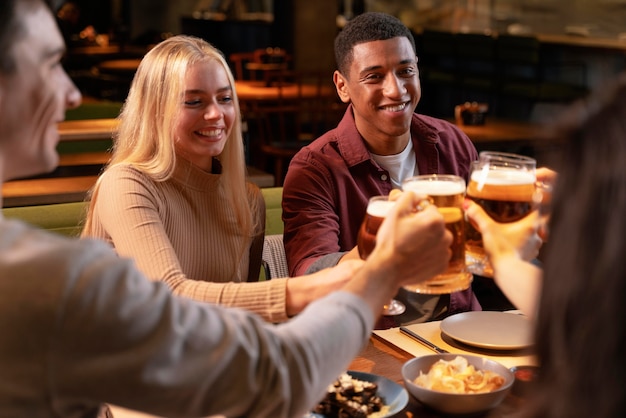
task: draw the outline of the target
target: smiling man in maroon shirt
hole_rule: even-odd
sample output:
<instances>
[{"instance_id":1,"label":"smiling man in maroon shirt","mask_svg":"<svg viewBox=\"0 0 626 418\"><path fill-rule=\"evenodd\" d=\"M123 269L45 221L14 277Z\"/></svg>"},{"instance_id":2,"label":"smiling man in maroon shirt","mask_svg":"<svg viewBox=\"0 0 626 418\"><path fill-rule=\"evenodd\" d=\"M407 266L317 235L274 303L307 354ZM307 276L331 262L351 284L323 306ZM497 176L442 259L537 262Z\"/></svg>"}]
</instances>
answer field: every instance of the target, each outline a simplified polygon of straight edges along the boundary
<instances>
[{"instance_id":1,"label":"smiling man in maroon shirt","mask_svg":"<svg viewBox=\"0 0 626 418\"><path fill-rule=\"evenodd\" d=\"M396 18L387 14L370 12L358 16L349 22L335 40L335 55L338 68L333 77L338 94L342 101L350 104L343 118L337 126L300 151L292 160L284 183L283 196L284 241L291 276L307 274L358 256L356 238L370 196L388 194L392 189L399 188L403 179L419 174L456 174L467 180L471 161L477 159L477 151L467 136L454 125L446 121L414 113L421 96L416 48L412 33ZM470 289L447 296L419 295L402 290L397 297L407 305L407 311L396 319L399 325L441 318L452 313L480 309L479 303ZM414 262L426 266L431 261L417 253Z\"/></svg>"}]
</instances>

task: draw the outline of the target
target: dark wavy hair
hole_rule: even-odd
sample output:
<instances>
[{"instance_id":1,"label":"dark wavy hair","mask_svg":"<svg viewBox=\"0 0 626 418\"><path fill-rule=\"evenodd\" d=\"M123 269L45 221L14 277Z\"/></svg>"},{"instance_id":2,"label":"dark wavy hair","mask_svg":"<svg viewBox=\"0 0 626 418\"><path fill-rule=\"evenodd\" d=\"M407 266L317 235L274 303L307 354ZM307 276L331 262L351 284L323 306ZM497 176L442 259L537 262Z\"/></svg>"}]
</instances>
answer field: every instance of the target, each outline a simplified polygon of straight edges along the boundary
<instances>
[{"instance_id":1,"label":"dark wavy hair","mask_svg":"<svg viewBox=\"0 0 626 418\"><path fill-rule=\"evenodd\" d=\"M348 22L335 39L334 46L335 57L337 68L344 76L348 76L348 70L352 62L353 57L352 52L355 45L367 42L381 40L385 40L397 37L406 37L410 42L415 53L416 51L415 41L411 31L397 18L388 14L377 12L367 12L357 16Z\"/></svg>"},{"instance_id":2,"label":"dark wavy hair","mask_svg":"<svg viewBox=\"0 0 626 418\"><path fill-rule=\"evenodd\" d=\"M541 369L536 396L529 412L531 417L621 417L626 406L626 326L624 319L626 285L626 74L622 74L614 84L597 91L586 99L573 105L556 126L554 139L562 143L562 156L557 183L554 193L549 242L547 246L542 294L537 321L536 343Z\"/></svg>"},{"instance_id":3,"label":"dark wavy hair","mask_svg":"<svg viewBox=\"0 0 626 418\"><path fill-rule=\"evenodd\" d=\"M24 28L21 23L16 17L16 12L18 3L23 7L29 8L39 3L44 4L54 11L56 0L2 0L0 3L0 72L4 74L12 74L15 70L15 61L13 56L11 47L16 40L23 36L24 32Z\"/></svg>"}]
</instances>

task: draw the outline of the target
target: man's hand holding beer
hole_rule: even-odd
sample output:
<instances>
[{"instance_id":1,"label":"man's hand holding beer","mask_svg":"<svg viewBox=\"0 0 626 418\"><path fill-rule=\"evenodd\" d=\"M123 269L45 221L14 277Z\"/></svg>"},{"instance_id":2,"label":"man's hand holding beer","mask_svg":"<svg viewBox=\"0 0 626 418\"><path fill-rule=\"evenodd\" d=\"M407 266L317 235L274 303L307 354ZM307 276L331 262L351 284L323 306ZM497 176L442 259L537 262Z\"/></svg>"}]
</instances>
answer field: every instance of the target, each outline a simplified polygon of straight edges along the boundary
<instances>
[{"instance_id":1,"label":"man's hand holding beer","mask_svg":"<svg viewBox=\"0 0 626 418\"><path fill-rule=\"evenodd\" d=\"M376 246L365 262L362 268L356 272L355 277L343 289L360 295L376 314L380 313L384 305L396 294L398 289L405 285L426 280L445 270L451 255L449 247L452 241L452 234L446 229L443 217L434 206L428 206L419 212L417 209L424 199L411 192L396 192L390 197L398 202L389 212L376 235Z\"/></svg>"},{"instance_id":2,"label":"man's hand holding beer","mask_svg":"<svg viewBox=\"0 0 626 418\"><path fill-rule=\"evenodd\" d=\"M411 192L401 192L395 189L390 195L390 199L398 200L394 210L397 216L388 216L383 223L377 235L377 244L374 252L388 255L384 257L390 261L389 271L399 275L404 279L401 285L413 284L429 279L445 270L451 255L450 246L452 239L452 234L446 229L444 219L435 206L429 205L423 206L424 198Z\"/></svg>"}]
</instances>

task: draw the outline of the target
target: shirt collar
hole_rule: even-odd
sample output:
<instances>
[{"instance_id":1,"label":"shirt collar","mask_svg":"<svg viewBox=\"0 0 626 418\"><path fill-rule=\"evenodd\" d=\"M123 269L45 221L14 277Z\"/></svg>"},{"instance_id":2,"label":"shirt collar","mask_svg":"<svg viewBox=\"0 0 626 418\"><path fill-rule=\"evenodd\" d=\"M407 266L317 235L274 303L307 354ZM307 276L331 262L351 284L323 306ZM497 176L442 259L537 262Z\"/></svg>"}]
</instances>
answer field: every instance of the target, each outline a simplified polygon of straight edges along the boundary
<instances>
[{"instance_id":1,"label":"shirt collar","mask_svg":"<svg viewBox=\"0 0 626 418\"><path fill-rule=\"evenodd\" d=\"M349 104L343 117L336 129L337 146L341 154L349 167L357 165L366 161L370 161L377 166L365 144L365 141L357 129L354 117L352 104ZM430 117L414 113L411 124L411 140L416 153L419 153L419 142L425 142L431 144L435 144L439 142L440 135L438 127L430 122Z\"/></svg>"}]
</instances>

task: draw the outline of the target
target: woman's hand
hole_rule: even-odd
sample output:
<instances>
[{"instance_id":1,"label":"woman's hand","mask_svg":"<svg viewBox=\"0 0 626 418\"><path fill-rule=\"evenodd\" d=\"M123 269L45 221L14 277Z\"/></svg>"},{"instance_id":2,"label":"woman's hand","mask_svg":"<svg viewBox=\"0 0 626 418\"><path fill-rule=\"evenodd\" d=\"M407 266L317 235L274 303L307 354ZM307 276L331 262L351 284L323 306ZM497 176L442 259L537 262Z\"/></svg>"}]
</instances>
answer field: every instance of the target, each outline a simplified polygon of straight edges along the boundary
<instances>
[{"instance_id":1,"label":"woman's hand","mask_svg":"<svg viewBox=\"0 0 626 418\"><path fill-rule=\"evenodd\" d=\"M466 216L474 226L482 235L484 248L490 259L493 265L498 258L512 255L527 261L536 257L542 244L542 241L538 234L539 226L539 215L538 210L535 210L525 217L518 221L509 223L499 223L494 220L478 205L467 198L464 203L464 208Z\"/></svg>"},{"instance_id":2,"label":"woman's hand","mask_svg":"<svg viewBox=\"0 0 626 418\"><path fill-rule=\"evenodd\" d=\"M552 193L557 180L557 172L544 167L536 169L536 177L537 181L536 185L537 189L537 193L540 201L539 211L540 215L540 221L538 233L543 241L547 241L549 233L548 232L548 225L551 212L551 207Z\"/></svg>"},{"instance_id":3,"label":"woman's hand","mask_svg":"<svg viewBox=\"0 0 626 418\"><path fill-rule=\"evenodd\" d=\"M556 183L558 175L556 171L549 169L546 167L541 167L536 169L536 180L539 182L552 185L552 186Z\"/></svg>"},{"instance_id":4,"label":"woman's hand","mask_svg":"<svg viewBox=\"0 0 626 418\"><path fill-rule=\"evenodd\" d=\"M494 280L503 292L516 307L532 318L535 314L540 292L542 277L542 272L538 267L527 261L535 257L541 245L541 240L538 235L539 215L537 210L517 222L509 223L499 223L490 218L479 205L467 199L464 203L465 213L469 219L482 234L484 248L489 257L494 269Z\"/></svg>"}]
</instances>

